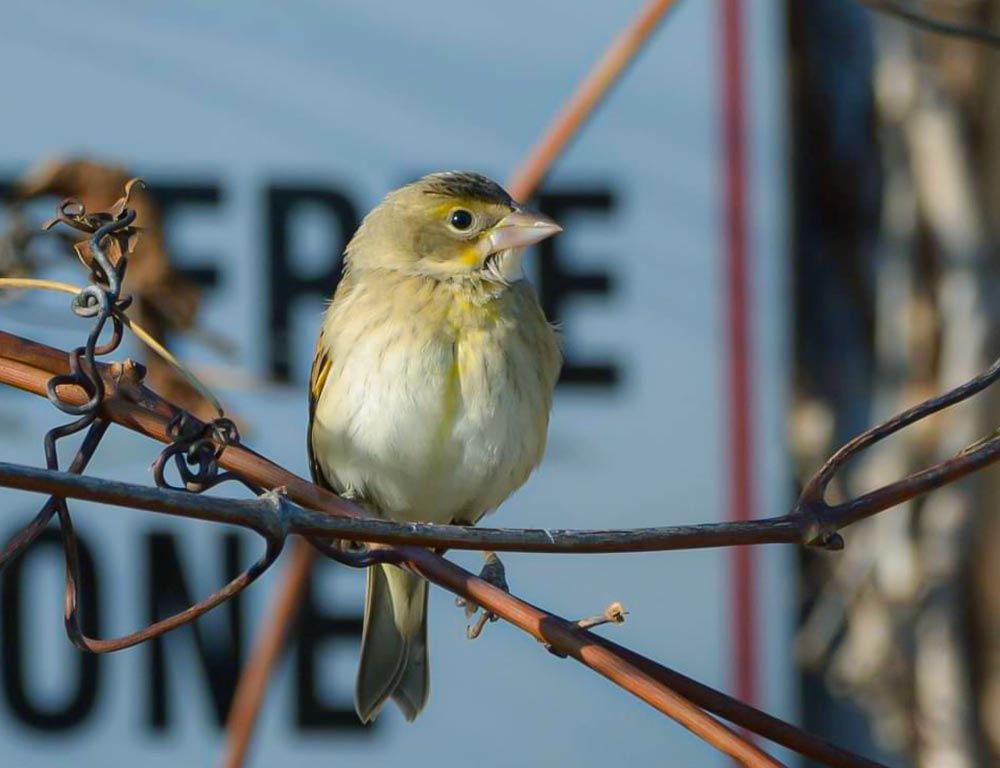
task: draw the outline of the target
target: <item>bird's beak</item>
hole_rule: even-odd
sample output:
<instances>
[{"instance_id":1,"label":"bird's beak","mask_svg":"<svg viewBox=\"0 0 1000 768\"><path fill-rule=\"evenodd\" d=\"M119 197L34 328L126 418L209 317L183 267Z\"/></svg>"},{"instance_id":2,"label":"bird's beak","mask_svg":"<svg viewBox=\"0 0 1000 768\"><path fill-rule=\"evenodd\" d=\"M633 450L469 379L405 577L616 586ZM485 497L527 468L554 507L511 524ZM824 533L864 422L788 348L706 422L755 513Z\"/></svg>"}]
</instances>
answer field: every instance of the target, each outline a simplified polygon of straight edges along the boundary
<instances>
[{"instance_id":1,"label":"bird's beak","mask_svg":"<svg viewBox=\"0 0 1000 768\"><path fill-rule=\"evenodd\" d=\"M518 209L507 215L494 226L488 237L489 254L524 248L537 243L561 231L562 227L546 215L528 210Z\"/></svg>"}]
</instances>

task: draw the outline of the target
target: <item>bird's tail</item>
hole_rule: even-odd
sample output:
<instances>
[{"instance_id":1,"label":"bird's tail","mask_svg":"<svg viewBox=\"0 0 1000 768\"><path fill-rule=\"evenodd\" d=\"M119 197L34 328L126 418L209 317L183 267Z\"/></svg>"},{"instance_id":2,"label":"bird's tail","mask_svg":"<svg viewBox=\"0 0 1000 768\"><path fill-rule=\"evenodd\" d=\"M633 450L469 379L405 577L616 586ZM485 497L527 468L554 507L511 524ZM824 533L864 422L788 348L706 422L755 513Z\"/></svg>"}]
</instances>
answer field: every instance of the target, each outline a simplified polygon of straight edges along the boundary
<instances>
[{"instance_id":1,"label":"bird's tail","mask_svg":"<svg viewBox=\"0 0 1000 768\"><path fill-rule=\"evenodd\" d=\"M356 712L364 723L375 718L388 698L392 697L408 721L415 719L425 705L429 694L429 674L426 625L427 583L420 577L391 565L379 565L368 568L361 656L355 695Z\"/></svg>"}]
</instances>

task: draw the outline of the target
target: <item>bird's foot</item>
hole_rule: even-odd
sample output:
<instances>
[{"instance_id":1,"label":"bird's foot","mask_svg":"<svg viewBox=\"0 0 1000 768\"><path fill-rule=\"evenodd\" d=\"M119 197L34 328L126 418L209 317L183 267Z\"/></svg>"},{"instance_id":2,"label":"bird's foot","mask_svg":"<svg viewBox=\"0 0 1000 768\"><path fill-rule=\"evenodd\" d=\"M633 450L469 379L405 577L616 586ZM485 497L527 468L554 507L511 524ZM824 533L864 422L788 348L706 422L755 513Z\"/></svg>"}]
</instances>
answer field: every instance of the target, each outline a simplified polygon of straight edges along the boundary
<instances>
[{"instance_id":1,"label":"bird's foot","mask_svg":"<svg viewBox=\"0 0 1000 768\"><path fill-rule=\"evenodd\" d=\"M486 561L480 572L479 578L506 592L510 591L506 579L505 567L495 552L483 553ZM498 617L493 613L483 610L475 623L468 626L466 632L468 639L475 639L481 634L487 623L496 621ZM474 602L463 598L456 598L456 605L463 608L467 619L471 619L482 607Z\"/></svg>"}]
</instances>

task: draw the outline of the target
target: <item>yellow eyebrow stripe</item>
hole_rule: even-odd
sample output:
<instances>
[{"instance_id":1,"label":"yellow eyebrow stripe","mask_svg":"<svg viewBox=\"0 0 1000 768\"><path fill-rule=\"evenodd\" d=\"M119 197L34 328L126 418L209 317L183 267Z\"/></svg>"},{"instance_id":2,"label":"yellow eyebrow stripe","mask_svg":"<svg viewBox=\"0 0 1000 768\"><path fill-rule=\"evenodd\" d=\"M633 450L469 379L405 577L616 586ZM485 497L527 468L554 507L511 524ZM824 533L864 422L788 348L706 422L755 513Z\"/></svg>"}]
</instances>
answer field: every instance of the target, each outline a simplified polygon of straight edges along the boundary
<instances>
[{"instance_id":1,"label":"yellow eyebrow stripe","mask_svg":"<svg viewBox=\"0 0 1000 768\"><path fill-rule=\"evenodd\" d=\"M474 210L477 205L475 200L464 198L450 198L441 204L433 207L430 211L435 215L443 218L455 208L462 208Z\"/></svg>"}]
</instances>

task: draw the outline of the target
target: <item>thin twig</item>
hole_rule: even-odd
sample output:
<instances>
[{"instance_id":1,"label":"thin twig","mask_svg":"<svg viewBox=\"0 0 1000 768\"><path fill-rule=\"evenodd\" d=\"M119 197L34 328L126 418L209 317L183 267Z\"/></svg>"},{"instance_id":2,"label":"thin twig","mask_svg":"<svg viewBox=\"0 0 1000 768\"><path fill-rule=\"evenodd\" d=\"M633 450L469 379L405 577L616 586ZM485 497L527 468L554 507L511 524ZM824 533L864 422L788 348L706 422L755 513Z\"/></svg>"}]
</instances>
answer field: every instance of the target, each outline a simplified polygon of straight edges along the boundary
<instances>
[{"instance_id":1,"label":"thin twig","mask_svg":"<svg viewBox=\"0 0 1000 768\"><path fill-rule=\"evenodd\" d=\"M684 692L693 702L777 743L841 768L872 768L877 764L834 747L792 726L687 678L637 654L628 652L629 664L642 668L665 684L686 686ZM108 398L102 405L103 412L116 422L155 439L168 443L167 425L174 414L174 408L138 383L139 367L127 363L100 367L100 374L109 383ZM299 504L334 515L356 516L357 512L350 504L329 492L295 476L245 447L227 446L221 462L230 469L244 473L260 486L275 488L283 487L289 498ZM67 371L67 358L63 352L0 331L0 381L43 396L48 377ZM489 595L485 603L466 589L458 593L506 619L504 607L499 610ZM588 633L586 638L592 643L608 645L603 639ZM462 572L470 585L479 581L470 574ZM551 645L561 652L567 652L557 641ZM621 655L624 650L611 644L612 651ZM294 568L302 555L297 554L292 564ZM84 400L84 393L77 393L77 399ZM199 497L203 503L212 497ZM72 393L62 393L68 400Z\"/></svg>"},{"instance_id":2,"label":"thin twig","mask_svg":"<svg viewBox=\"0 0 1000 768\"><path fill-rule=\"evenodd\" d=\"M597 643L610 649L700 707L732 723L810 759L832 768L887 768L883 764L855 754L764 712L602 637L598 636Z\"/></svg>"},{"instance_id":3,"label":"thin twig","mask_svg":"<svg viewBox=\"0 0 1000 768\"><path fill-rule=\"evenodd\" d=\"M259 633L248 660L243 666L227 718L226 729L226 744L223 764L225 768L239 768L245 761L253 732L263 699L261 692L267 688L272 670L281 654L287 640L289 630L298 614L301 602L298 596L304 593L308 583L316 551L304 541L296 540L291 547L292 554L278 590L272 596L271 603L265 613L270 624L279 627L278 631Z\"/></svg>"},{"instance_id":4,"label":"thin twig","mask_svg":"<svg viewBox=\"0 0 1000 768\"><path fill-rule=\"evenodd\" d=\"M602 639L500 591L424 548L410 547L391 548L376 544L372 548L393 553L397 562L524 629L562 654L574 656L661 710L699 732L710 734L711 744L730 754L735 750L751 765L770 765L744 750L733 734L691 715L669 692L670 686L658 677L673 672L647 659L644 673L638 671L641 656L633 654L623 663L616 645L605 646L611 655L584 653L581 649L604 644ZM137 383L138 367L133 364L101 366L99 372L108 385L102 412L117 423L164 442L169 442L167 427L176 409ZM289 499L299 504L334 515L356 516L359 511L341 498L290 473L242 445L227 446L219 463L241 473L260 487L283 488ZM47 379L67 369L65 353L0 331L0 382L11 384L29 392L44 395ZM755 730L781 744L795 748L809 747L807 754L827 754L832 750L825 742L709 689L691 681L697 696L703 696L725 712L735 725ZM834 758L827 764L847 768L871 768L874 763L832 748ZM234 739L229 746L245 749L245 743ZM249 697L244 701L259 707L259 698ZM209 504L212 497L197 497L196 501ZM62 397L71 401L73 392L66 392ZM149 499L137 500L138 505L149 504ZM300 554L290 563L294 568ZM81 391L75 398L86 399Z\"/></svg>"},{"instance_id":5,"label":"thin twig","mask_svg":"<svg viewBox=\"0 0 1000 768\"><path fill-rule=\"evenodd\" d=\"M570 655L658 709L727 754L749 766L778 766L777 762L672 689L655 662L620 650L568 621L539 610L469 574L429 550L412 545L396 546L374 543L368 549L477 604L526 631L561 654ZM672 2L651 2L636 25L615 46L571 103L566 121L558 121L549 144L544 141L513 187L519 197L527 197L596 103L617 78ZM177 409L141 387L136 366L105 366L98 373L100 415L168 443ZM304 506L342 516L362 531L368 523L357 508L291 474L240 445L219 444L220 462L255 487L287 486L289 497ZM309 561L299 554L294 561L302 566L297 578L286 582L294 599L288 600L272 631L257 648L256 677L241 686L250 692L236 715L230 741L234 767L242 762L260 699L253 694L263 690L309 573ZM835 545L837 541L821 495L799 506L792 516L754 523L766 526L750 533L765 540L798 541ZM249 525L267 538L270 552L297 523L309 535L330 535L327 525L303 507L291 507L276 495L264 500L273 505L270 516ZM27 390L44 392L48 378L39 379L40 361L53 364L48 376L63 375L67 358L53 349L33 358L30 341L1 339L26 354L0 367L0 376ZM900 483L909 484L846 514L873 514L877 504L916 488L926 489L978 467L975 461L993 461L990 451L977 451L963 464L943 468L937 477L908 478ZM710 541L745 542L746 529L661 529L667 544L688 547ZM609 535L628 536L630 532L590 532L564 532L579 539L563 541L569 546L591 547L585 551L608 551L592 547L622 546L622 542L597 541L597 537ZM540 532L492 530L484 533L507 540L512 548ZM232 522L233 500L226 500L211 512L221 522ZM62 403L93 400L87 391L61 391ZM181 504L164 491L139 502L152 508L166 498L170 504ZM31 482L60 482L77 491L83 487L64 477L48 476ZM865 765L868 761L841 753L842 765ZM208 506L202 498L200 506L188 508L189 516L200 517ZM417 538L425 544L442 531L423 530ZM375 531L376 536L399 537L398 526L395 530ZM25 476L7 465L8 476ZM473 544L459 536L454 546ZM543 531L548 547L554 537Z\"/></svg>"},{"instance_id":6,"label":"thin twig","mask_svg":"<svg viewBox=\"0 0 1000 768\"><path fill-rule=\"evenodd\" d=\"M628 612L624 608L620 602L614 602L607 607L602 614L575 621L575 625L583 629L589 629L611 623L618 624L624 623Z\"/></svg>"},{"instance_id":7,"label":"thin twig","mask_svg":"<svg viewBox=\"0 0 1000 768\"><path fill-rule=\"evenodd\" d=\"M900 0L855 0L860 4L876 12L895 17L923 30L937 34L966 39L996 48L1000 48L1000 36L982 28L957 24L926 15Z\"/></svg>"},{"instance_id":8,"label":"thin twig","mask_svg":"<svg viewBox=\"0 0 1000 768\"><path fill-rule=\"evenodd\" d=\"M118 312L116 317L135 334L135 336L179 375L210 404L219 416L224 412L216 396L178 359L150 332L123 312ZM7 288L40 289L74 295L79 295L84 289L78 286L63 282L33 278L0 277L0 289Z\"/></svg>"},{"instance_id":9,"label":"thin twig","mask_svg":"<svg viewBox=\"0 0 1000 768\"><path fill-rule=\"evenodd\" d=\"M249 500L196 495L184 492L0 462L0 486L244 527L267 535L279 530L311 537L394 544L414 544L439 549L579 554L644 552L768 543L805 543L804 532L790 517L744 523L726 523L615 530L506 529L414 523L326 514L298 506L276 493Z\"/></svg>"},{"instance_id":10,"label":"thin twig","mask_svg":"<svg viewBox=\"0 0 1000 768\"><path fill-rule=\"evenodd\" d=\"M811 479L794 511L790 515L754 521L630 530L559 531L544 529L483 529L423 524L403 524L371 519L357 506L292 475L296 496L289 496L306 509L288 518L296 533L329 536L336 530L360 540L420 544L442 548L481 549L536 552L611 552L668 550L770 543L797 543L837 548L843 544L836 532L844 527L950 483L1000 460L1000 436L989 438L947 460L840 504L828 505L822 497L835 472L853 455L909 425L975 394L1000 379L1000 361L981 376L926 401L860 435L835 454ZM112 397L102 406L110 418L165 443L170 441L164 422L176 414L174 408L134 381L135 369L127 365L100 367L110 392L115 388L125 397ZM57 350L0 331L0 382L44 395L46 377L66 372L66 362ZM239 445L225 448L222 464L237 472L260 471L260 461L266 466L265 481L256 480L261 487L276 488L289 483L286 471ZM221 500L176 500L178 515L185 504L193 516ZM310 513L308 509L326 509L347 520L333 520ZM85 401L85 392L62 393L66 402ZM153 499L169 498L152 489L145 489ZM67 478L66 483L85 483L87 479Z\"/></svg>"},{"instance_id":11,"label":"thin twig","mask_svg":"<svg viewBox=\"0 0 1000 768\"><path fill-rule=\"evenodd\" d=\"M406 567L431 582L476 603L526 632L563 655L570 656L629 691L728 755L747 766L776 766L780 764L646 672L630 661L623 666L623 657L608 646L595 642L596 635L562 618L536 608L423 548L407 547L399 549Z\"/></svg>"},{"instance_id":12,"label":"thin twig","mask_svg":"<svg viewBox=\"0 0 1000 768\"><path fill-rule=\"evenodd\" d=\"M595 646L590 634L563 619L545 613L475 577L425 548L409 546L402 547L374 544L370 548L399 565L413 570L428 580L454 592L519 627L534 627L532 634L564 654L571 655L709 741L714 747L750 766L779 766L756 747L641 671L632 662L624 662L612 651L580 653L581 649ZM170 442L168 426L176 409L139 384L136 365L98 366L98 373L107 384L101 411L108 419L164 442ZM358 518L362 511L331 493L300 478L242 445L229 445L223 451L219 464L239 473L256 486L284 489L290 499L301 505L332 514ZM47 380L67 368L67 357L57 351L0 331L0 381L43 395ZM556 627L553 641L539 633L542 619ZM88 399L84 391L61 392L65 402ZM260 706L248 696L246 712L253 714L250 705ZM77 488L67 474L60 481ZM208 503L211 497L197 497L197 502ZM528 624L523 623L528 614L535 620ZM138 505L149 504L149 498L143 498ZM489 590L483 598L482 586ZM237 743L230 746L246 749Z\"/></svg>"},{"instance_id":13,"label":"thin twig","mask_svg":"<svg viewBox=\"0 0 1000 768\"><path fill-rule=\"evenodd\" d=\"M533 196L557 159L561 156L603 99L642 50L653 32L678 0L651 0L620 34L590 71L561 109L539 142L534 146L508 182L508 190L515 199L528 200Z\"/></svg>"}]
</instances>

